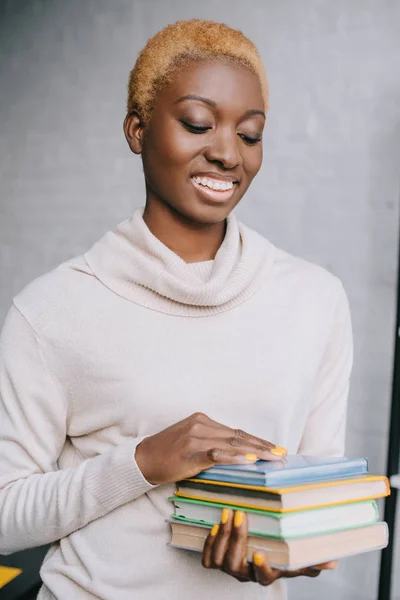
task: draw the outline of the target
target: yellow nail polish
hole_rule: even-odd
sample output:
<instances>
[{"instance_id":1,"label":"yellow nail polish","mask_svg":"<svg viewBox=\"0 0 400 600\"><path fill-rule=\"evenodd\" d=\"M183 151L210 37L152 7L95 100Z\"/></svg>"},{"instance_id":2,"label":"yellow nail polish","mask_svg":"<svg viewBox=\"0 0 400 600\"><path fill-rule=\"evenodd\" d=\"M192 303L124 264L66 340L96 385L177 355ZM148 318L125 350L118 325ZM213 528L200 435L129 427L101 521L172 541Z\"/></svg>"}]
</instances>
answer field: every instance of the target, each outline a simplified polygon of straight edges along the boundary
<instances>
[{"instance_id":1,"label":"yellow nail polish","mask_svg":"<svg viewBox=\"0 0 400 600\"><path fill-rule=\"evenodd\" d=\"M214 537L216 536L219 530L219 525L216 523L215 523L212 528L210 534L211 532L211 536Z\"/></svg>"},{"instance_id":2,"label":"yellow nail polish","mask_svg":"<svg viewBox=\"0 0 400 600\"><path fill-rule=\"evenodd\" d=\"M244 518L244 513L241 511L237 511L235 512L234 521L234 525L235 527L239 527L242 525Z\"/></svg>"},{"instance_id":3,"label":"yellow nail polish","mask_svg":"<svg viewBox=\"0 0 400 600\"><path fill-rule=\"evenodd\" d=\"M253 556L253 561L256 566L261 567L264 563L264 558L261 554L257 553L256 552Z\"/></svg>"},{"instance_id":4,"label":"yellow nail polish","mask_svg":"<svg viewBox=\"0 0 400 600\"><path fill-rule=\"evenodd\" d=\"M257 460L257 455L252 453L249 453L245 455L246 460L250 462L256 462Z\"/></svg>"},{"instance_id":5,"label":"yellow nail polish","mask_svg":"<svg viewBox=\"0 0 400 600\"><path fill-rule=\"evenodd\" d=\"M228 522L229 516L230 514L228 509L227 508L223 508L222 510L221 517L221 522L222 524L226 524Z\"/></svg>"},{"instance_id":6,"label":"yellow nail polish","mask_svg":"<svg viewBox=\"0 0 400 600\"><path fill-rule=\"evenodd\" d=\"M287 455L287 451L284 447L278 446L276 446L270 450L271 453L277 456L279 456L283 457Z\"/></svg>"}]
</instances>

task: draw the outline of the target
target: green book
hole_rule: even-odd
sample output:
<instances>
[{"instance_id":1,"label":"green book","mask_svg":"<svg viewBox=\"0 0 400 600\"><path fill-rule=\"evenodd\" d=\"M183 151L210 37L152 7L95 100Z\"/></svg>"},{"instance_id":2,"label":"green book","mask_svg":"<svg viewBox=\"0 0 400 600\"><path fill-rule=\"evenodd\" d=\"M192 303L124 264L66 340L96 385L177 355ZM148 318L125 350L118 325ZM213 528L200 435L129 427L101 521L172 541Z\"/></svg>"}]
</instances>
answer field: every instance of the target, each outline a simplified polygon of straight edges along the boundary
<instances>
[{"instance_id":1,"label":"green book","mask_svg":"<svg viewBox=\"0 0 400 600\"><path fill-rule=\"evenodd\" d=\"M253 535L284 539L312 536L349 529L353 529L376 523L379 518L378 506L374 500L298 511L290 513L279 513L253 509L245 509L241 507L174 496L168 499L174 504L175 511L171 518L179 521L210 526L220 522L222 509L226 507L235 510L243 510L247 513L249 533Z\"/></svg>"}]
</instances>

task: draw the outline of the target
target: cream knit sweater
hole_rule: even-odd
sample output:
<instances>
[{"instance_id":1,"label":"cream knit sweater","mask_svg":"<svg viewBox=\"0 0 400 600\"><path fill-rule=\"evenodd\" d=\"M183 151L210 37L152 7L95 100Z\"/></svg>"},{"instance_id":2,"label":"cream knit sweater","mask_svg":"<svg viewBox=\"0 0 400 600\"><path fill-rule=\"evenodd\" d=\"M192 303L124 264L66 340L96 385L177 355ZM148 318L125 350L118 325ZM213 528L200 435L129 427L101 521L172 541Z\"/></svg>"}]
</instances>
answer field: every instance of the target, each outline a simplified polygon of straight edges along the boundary
<instances>
[{"instance_id":1,"label":"cream knit sweater","mask_svg":"<svg viewBox=\"0 0 400 600\"><path fill-rule=\"evenodd\" d=\"M68 262L33 282L14 300L1 336L0 399L0 554L52 543L41 573L44 583L38 598L64 600L177 600L285 598L282 581L266 589L252 583L242 584L222 572L202 569L200 555L168 547L170 532L166 521L172 510L167 500L174 486L152 487L143 477L134 460L135 447L144 438L199 410L230 427L239 427L289 449L289 453L335 455L343 453L348 386L352 360L352 336L347 300L339 280L323 269L284 253L230 215L225 239L214 261L188 264L162 244L145 226L141 209L79 258Z\"/></svg>"}]
</instances>

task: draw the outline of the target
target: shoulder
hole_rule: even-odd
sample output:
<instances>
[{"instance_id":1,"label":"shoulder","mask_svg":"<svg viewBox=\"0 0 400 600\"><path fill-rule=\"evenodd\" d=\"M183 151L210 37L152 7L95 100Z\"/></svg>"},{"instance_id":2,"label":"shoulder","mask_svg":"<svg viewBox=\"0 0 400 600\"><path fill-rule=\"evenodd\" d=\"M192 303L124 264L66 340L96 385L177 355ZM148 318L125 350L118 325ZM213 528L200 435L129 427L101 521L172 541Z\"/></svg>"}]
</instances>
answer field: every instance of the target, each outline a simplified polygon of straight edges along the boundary
<instances>
[{"instance_id":1,"label":"shoulder","mask_svg":"<svg viewBox=\"0 0 400 600\"><path fill-rule=\"evenodd\" d=\"M340 278L325 268L310 261L300 258L275 247L275 258L274 262L275 276L285 282L293 296L293 301L307 305L311 311L316 311L336 319L342 315L348 320L350 309L347 295Z\"/></svg>"},{"instance_id":2,"label":"shoulder","mask_svg":"<svg viewBox=\"0 0 400 600\"><path fill-rule=\"evenodd\" d=\"M291 281L296 285L300 287L321 293L324 292L329 295L336 295L341 293L343 287L340 279L327 269L315 263L293 255L279 248L274 247L274 268L278 276L285 278Z\"/></svg>"},{"instance_id":3,"label":"shoulder","mask_svg":"<svg viewBox=\"0 0 400 600\"><path fill-rule=\"evenodd\" d=\"M79 313L79 305L85 302L89 296L85 293L88 287L93 284L94 276L82 255L63 263L51 271L37 278L28 284L13 300L13 304L35 331L46 330L54 320L56 314L59 322L69 315Z\"/></svg>"},{"instance_id":4,"label":"shoulder","mask_svg":"<svg viewBox=\"0 0 400 600\"><path fill-rule=\"evenodd\" d=\"M270 256L270 269L267 275L267 280L264 288L266 292L273 295L275 300L285 306L290 306L305 314L315 315L319 314L322 318L327 318L338 310L348 312L348 299L340 278L322 266L310 261L292 254L276 246L259 233L245 226L252 237L258 237L260 248L263 244Z\"/></svg>"},{"instance_id":5,"label":"shoulder","mask_svg":"<svg viewBox=\"0 0 400 600\"><path fill-rule=\"evenodd\" d=\"M257 242L256 246L260 252L267 252L270 256L270 260L272 275L273 279L281 284L282 288L285 286L293 290L302 291L306 294L316 293L325 296L337 296L343 294L343 287L340 279L327 269L317 264L292 254L276 246L260 233L240 222L241 230L249 237Z\"/></svg>"}]
</instances>

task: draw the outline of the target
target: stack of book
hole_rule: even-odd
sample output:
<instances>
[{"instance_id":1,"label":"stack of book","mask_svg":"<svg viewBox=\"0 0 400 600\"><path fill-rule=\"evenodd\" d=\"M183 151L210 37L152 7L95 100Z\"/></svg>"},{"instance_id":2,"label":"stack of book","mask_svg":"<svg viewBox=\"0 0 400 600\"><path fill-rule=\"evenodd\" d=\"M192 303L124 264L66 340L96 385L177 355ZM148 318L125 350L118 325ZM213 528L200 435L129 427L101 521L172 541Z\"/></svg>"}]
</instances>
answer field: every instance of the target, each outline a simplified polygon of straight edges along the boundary
<instances>
[{"instance_id":1,"label":"stack of book","mask_svg":"<svg viewBox=\"0 0 400 600\"><path fill-rule=\"evenodd\" d=\"M367 459L329 458L319 458L295 455L278 462L259 461L248 465L216 466L200 473L194 478L179 482L174 496L168 499L174 504L174 512L170 520L172 531L171 545L185 549L201 551L210 528L221 520L221 512L224 507L247 512L248 521L248 560L252 559L253 552L260 550L267 552L269 563L276 567L297 569L360 553L385 548L388 542L388 532L386 523L380 522L378 508L375 500L391 493L387 477L369 475Z\"/></svg>"}]
</instances>

